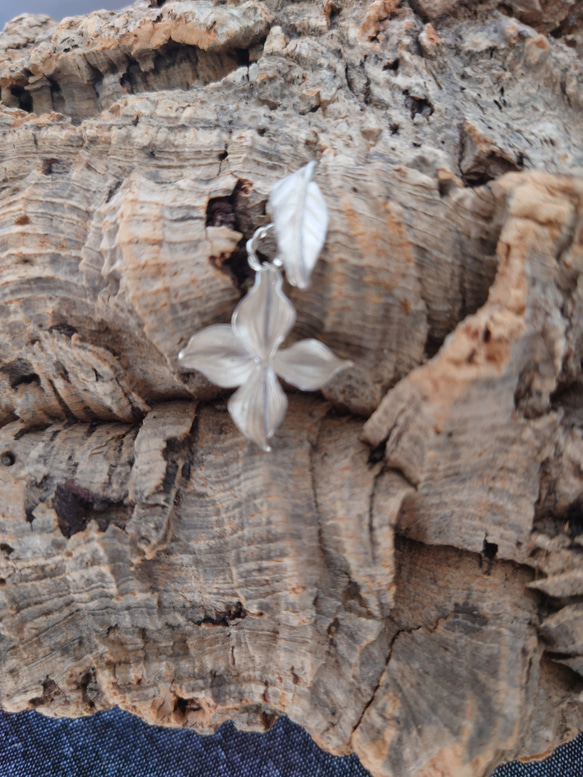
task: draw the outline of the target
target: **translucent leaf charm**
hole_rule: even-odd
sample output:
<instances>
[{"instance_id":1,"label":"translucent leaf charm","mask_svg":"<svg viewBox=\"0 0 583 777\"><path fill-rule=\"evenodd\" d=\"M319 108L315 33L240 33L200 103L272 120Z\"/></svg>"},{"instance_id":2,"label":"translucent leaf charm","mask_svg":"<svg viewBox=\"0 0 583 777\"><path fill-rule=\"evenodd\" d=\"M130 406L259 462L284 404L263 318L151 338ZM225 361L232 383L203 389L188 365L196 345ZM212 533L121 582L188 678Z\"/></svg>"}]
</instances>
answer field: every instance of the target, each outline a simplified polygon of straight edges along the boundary
<instances>
[{"instance_id":1,"label":"translucent leaf charm","mask_svg":"<svg viewBox=\"0 0 583 777\"><path fill-rule=\"evenodd\" d=\"M308 288L312 272L325 241L328 224L328 210L318 185L310 180L316 163L311 162L296 172L280 181L273 187L268 204L276 231L279 249L289 283L301 289Z\"/></svg>"},{"instance_id":2,"label":"translucent leaf charm","mask_svg":"<svg viewBox=\"0 0 583 777\"><path fill-rule=\"evenodd\" d=\"M233 420L243 435L266 451L270 450L269 441L282 421L287 408L287 398L277 378L279 376L300 390L318 390L340 370L352 366L351 362L339 359L323 344L313 339L303 340L280 352L278 348L288 335L296 320L295 308L283 292L279 257L273 263L261 264L256 253L258 241L275 225L278 241L278 250L290 283L305 289L309 283L310 275L325 239L328 218L326 205L319 189L310 179L315 163L311 163L274 186L270 202L275 223L258 229L247 244L249 265L256 271L254 286L240 302L232 315L231 325L214 325L195 334L177 357L183 368L199 370L211 381L224 388L240 387L227 404Z\"/></svg>"}]
</instances>

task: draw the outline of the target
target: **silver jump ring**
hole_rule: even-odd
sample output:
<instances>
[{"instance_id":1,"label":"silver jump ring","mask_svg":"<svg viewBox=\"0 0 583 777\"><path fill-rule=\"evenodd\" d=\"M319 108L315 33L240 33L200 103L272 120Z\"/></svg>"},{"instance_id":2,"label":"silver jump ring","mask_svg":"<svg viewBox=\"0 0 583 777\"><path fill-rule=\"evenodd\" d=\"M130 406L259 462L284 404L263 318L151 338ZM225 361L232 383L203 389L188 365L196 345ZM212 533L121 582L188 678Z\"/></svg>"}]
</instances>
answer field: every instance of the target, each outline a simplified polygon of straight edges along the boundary
<instances>
[{"instance_id":1,"label":"silver jump ring","mask_svg":"<svg viewBox=\"0 0 583 777\"><path fill-rule=\"evenodd\" d=\"M270 230L274 228L274 223L268 223L270 224L258 228L250 239L246 242L246 247L248 254L248 260L249 266L254 270L259 272L262 268L262 264L257 256L257 243L268 235ZM270 263L278 267L282 266L281 260L276 256Z\"/></svg>"}]
</instances>

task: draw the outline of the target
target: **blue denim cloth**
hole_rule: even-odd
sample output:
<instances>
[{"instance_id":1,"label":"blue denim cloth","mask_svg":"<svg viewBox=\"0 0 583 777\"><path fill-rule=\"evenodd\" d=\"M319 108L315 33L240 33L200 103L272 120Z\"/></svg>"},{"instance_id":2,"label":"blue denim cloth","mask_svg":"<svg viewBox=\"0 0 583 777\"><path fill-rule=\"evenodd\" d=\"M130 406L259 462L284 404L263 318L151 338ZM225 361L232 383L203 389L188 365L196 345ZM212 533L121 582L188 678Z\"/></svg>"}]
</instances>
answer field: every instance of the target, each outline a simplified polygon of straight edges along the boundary
<instances>
[{"instance_id":1,"label":"blue denim cloth","mask_svg":"<svg viewBox=\"0 0 583 777\"><path fill-rule=\"evenodd\" d=\"M553 754L543 761L526 763L514 762L501 766L493 773L492 777L583 777L583 733L574 740L556 749Z\"/></svg>"},{"instance_id":2,"label":"blue denim cloth","mask_svg":"<svg viewBox=\"0 0 583 777\"><path fill-rule=\"evenodd\" d=\"M11 715L0 712L0 777L369 777L355 756L340 758L329 755L318 748L305 731L285 718L279 719L267 734L240 733L228 722L213 736L202 737L185 730L151 727L128 713L115 709L82 719L48 719L32 711ZM549 759L540 763L504 765L495 772L495 777L581 777L583 773L583 735L572 743L559 748Z\"/></svg>"},{"instance_id":3,"label":"blue denim cloth","mask_svg":"<svg viewBox=\"0 0 583 777\"><path fill-rule=\"evenodd\" d=\"M48 719L32 711L12 715L0 714L0 777L367 777L368 773L354 756L342 758L330 756L316 746L305 731L285 718L279 719L267 734L240 733L230 723L224 724L214 736L199 736L191 731L152 727L128 713L115 709L82 719Z\"/></svg>"}]
</instances>

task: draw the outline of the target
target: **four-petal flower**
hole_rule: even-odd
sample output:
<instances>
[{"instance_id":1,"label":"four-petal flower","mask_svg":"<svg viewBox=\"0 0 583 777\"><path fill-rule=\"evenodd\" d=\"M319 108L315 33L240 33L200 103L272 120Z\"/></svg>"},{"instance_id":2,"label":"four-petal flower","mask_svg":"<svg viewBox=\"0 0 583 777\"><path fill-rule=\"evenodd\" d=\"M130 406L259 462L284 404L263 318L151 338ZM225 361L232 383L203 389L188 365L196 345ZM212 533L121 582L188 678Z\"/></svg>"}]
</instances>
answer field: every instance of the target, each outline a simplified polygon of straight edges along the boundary
<instances>
[{"instance_id":1,"label":"four-petal flower","mask_svg":"<svg viewBox=\"0 0 583 777\"><path fill-rule=\"evenodd\" d=\"M244 436L258 444L264 451L270 451L269 440L282 421L287 408L287 398L277 379L276 374L300 390L318 390L338 371L352 365L349 361L338 359L326 346L314 339L303 340L282 351L277 350L294 325L296 317L294 307L281 290L282 280L279 270L271 264L265 264L257 271L253 288L241 301L233 313L231 325L217 325L209 327L194 335L178 357L182 367L199 370L212 382L224 388L241 387L229 400L228 407L233 420Z\"/></svg>"}]
</instances>

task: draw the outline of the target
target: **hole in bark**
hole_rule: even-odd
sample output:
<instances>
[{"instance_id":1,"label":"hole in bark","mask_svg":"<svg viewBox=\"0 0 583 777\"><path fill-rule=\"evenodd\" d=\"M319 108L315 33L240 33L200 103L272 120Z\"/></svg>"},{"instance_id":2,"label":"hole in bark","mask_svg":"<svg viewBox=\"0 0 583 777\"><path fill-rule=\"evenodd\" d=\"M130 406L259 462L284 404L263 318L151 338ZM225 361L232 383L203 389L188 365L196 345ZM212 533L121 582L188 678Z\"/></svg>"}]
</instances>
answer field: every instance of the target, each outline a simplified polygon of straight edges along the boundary
<instances>
[{"instance_id":1,"label":"hole in bark","mask_svg":"<svg viewBox=\"0 0 583 777\"><path fill-rule=\"evenodd\" d=\"M405 106L409 109L412 119L414 119L416 115L421 115L427 118L434 113L434 107L429 101L423 98L418 98L411 95L406 89L403 93L405 98Z\"/></svg>"},{"instance_id":2,"label":"hole in bark","mask_svg":"<svg viewBox=\"0 0 583 777\"><path fill-rule=\"evenodd\" d=\"M331 642L334 642L335 636L336 631L337 631L339 626L339 622L338 618L334 618L330 624L327 630L327 634L328 638Z\"/></svg>"},{"instance_id":3,"label":"hole in bark","mask_svg":"<svg viewBox=\"0 0 583 777\"><path fill-rule=\"evenodd\" d=\"M563 43L567 46L573 49L577 49L578 45L577 40L573 38L567 37L563 37ZM562 36L558 36L556 37L560 37Z\"/></svg>"},{"instance_id":4,"label":"hole in bark","mask_svg":"<svg viewBox=\"0 0 583 777\"><path fill-rule=\"evenodd\" d=\"M578 500L570 506L566 514L568 530L572 537L577 537L583 534L583 500Z\"/></svg>"},{"instance_id":5,"label":"hole in bark","mask_svg":"<svg viewBox=\"0 0 583 777\"><path fill-rule=\"evenodd\" d=\"M29 362L23 359L17 359L1 369L1 372L5 374L12 389L16 389L19 385L34 384L32 383L40 384L40 379Z\"/></svg>"},{"instance_id":6,"label":"hole in bark","mask_svg":"<svg viewBox=\"0 0 583 777\"><path fill-rule=\"evenodd\" d=\"M32 96L24 87L20 86L12 86L10 90L12 95L18 99L18 107L22 110L31 113L33 112L33 101Z\"/></svg>"},{"instance_id":7,"label":"hole in bark","mask_svg":"<svg viewBox=\"0 0 583 777\"><path fill-rule=\"evenodd\" d=\"M131 69L122 75L119 81L122 90L129 94L133 94L135 79Z\"/></svg>"},{"instance_id":8,"label":"hole in bark","mask_svg":"<svg viewBox=\"0 0 583 777\"><path fill-rule=\"evenodd\" d=\"M77 333L76 328L68 324L65 323L52 326L48 330L51 334L55 332L59 333L69 338L70 338Z\"/></svg>"},{"instance_id":9,"label":"hole in bark","mask_svg":"<svg viewBox=\"0 0 583 777\"><path fill-rule=\"evenodd\" d=\"M53 108L56 112L63 113L65 112L65 102L63 94L61 87L58 82L52 79L48 78L50 85L50 91Z\"/></svg>"},{"instance_id":10,"label":"hole in bark","mask_svg":"<svg viewBox=\"0 0 583 777\"><path fill-rule=\"evenodd\" d=\"M484 540L482 552L484 556L487 560L492 561L496 557L498 550L498 544L489 542L485 538Z\"/></svg>"},{"instance_id":11,"label":"hole in bark","mask_svg":"<svg viewBox=\"0 0 583 777\"><path fill-rule=\"evenodd\" d=\"M326 0L324 7L324 15L327 17L329 24L339 15L342 9L341 5L333 0Z\"/></svg>"},{"instance_id":12,"label":"hole in bark","mask_svg":"<svg viewBox=\"0 0 583 777\"><path fill-rule=\"evenodd\" d=\"M47 678L42 683L43 692L41 696L30 699L29 703L33 709L39 706L44 706L51 703L55 699L62 694L62 692L54 680Z\"/></svg>"},{"instance_id":13,"label":"hole in bark","mask_svg":"<svg viewBox=\"0 0 583 777\"><path fill-rule=\"evenodd\" d=\"M455 180L449 179L442 179L438 181L438 188L439 194L441 198L448 196L455 189L457 189L457 184Z\"/></svg>"},{"instance_id":14,"label":"hole in bark","mask_svg":"<svg viewBox=\"0 0 583 777\"><path fill-rule=\"evenodd\" d=\"M155 81L151 81L149 74L141 74L141 68L133 69L134 76L139 76L141 83L136 83L136 88L143 90L155 90L166 87L171 78L177 88L190 88L195 81L205 81L204 75L200 73L199 68L205 56L204 52L200 51L194 46L169 42L157 51L154 61L154 73Z\"/></svg>"},{"instance_id":15,"label":"hole in bark","mask_svg":"<svg viewBox=\"0 0 583 777\"><path fill-rule=\"evenodd\" d=\"M14 552L14 548L13 548L8 544L3 542L1 543L0 544L0 551L7 557L8 557Z\"/></svg>"},{"instance_id":16,"label":"hole in bark","mask_svg":"<svg viewBox=\"0 0 583 777\"><path fill-rule=\"evenodd\" d=\"M384 459L386 446L386 442L383 441L369 452L368 461L368 466L373 467Z\"/></svg>"},{"instance_id":17,"label":"hole in bark","mask_svg":"<svg viewBox=\"0 0 583 777\"><path fill-rule=\"evenodd\" d=\"M60 532L67 538L85 529L91 520L96 520L100 531L104 532L111 523L123 528L131 516L131 507L113 501L93 494L89 491L77 485L71 481L67 481L64 485L57 485L53 498L53 507L57 515Z\"/></svg>"},{"instance_id":18,"label":"hole in bark","mask_svg":"<svg viewBox=\"0 0 583 777\"><path fill-rule=\"evenodd\" d=\"M236 189L230 196L213 198L209 200L206 213L206 226L226 226L235 230L236 218L235 208L236 204Z\"/></svg>"},{"instance_id":19,"label":"hole in bark","mask_svg":"<svg viewBox=\"0 0 583 777\"><path fill-rule=\"evenodd\" d=\"M9 467L15 464L15 455L11 451L7 451L0 456L0 462L2 466Z\"/></svg>"},{"instance_id":20,"label":"hole in bark","mask_svg":"<svg viewBox=\"0 0 583 777\"><path fill-rule=\"evenodd\" d=\"M235 49L235 55L239 66L244 66L248 67L250 63L250 57L248 49Z\"/></svg>"},{"instance_id":21,"label":"hole in bark","mask_svg":"<svg viewBox=\"0 0 583 777\"><path fill-rule=\"evenodd\" d=\"M181 472L181 477L184 481L188 481L190 477L191 473L191 464L188 460L183 464Z\"/></svg>"},{"instance_id":22,"label":"hole in bark","mask_svg":"<svg viewBox=\"0 0 583 777\"><path fill-rule=\"evenodd\" d=\"M482 186L508 172L516 172L522 168L524 160L524 155L519 155L520 160L520 164L511 162L504 158L494 152L491 152L486 155L478 155L468 165L464 165L462 172L462 179L465 184L470 187Z\"/></svg>"},{"instance_id":23,"label":"hole in bark","mask_svg":"<svg viewBox=\"0 0 583 777\"><path fill-rule=\"evenodd\" d=\"M98 100L101 98L104 76L100 71L95 68L91 68L93 73L93 77L92 84L94 92L94 97Z\"/></svg>"},{"instance_id":24,"label":"hole in bark","mask_svg":"<svg viewBox=\"0 0 583 777\"><path fill-rule=\"evenodd\" d=\"M21 385L26 385L35 383L36 384L40 384L40 380L39 376L35 373L32 373L20 376L12 385L13 389Z\"/></svg>"},{"instance_id":25,"label":"hole in bark","mask_svg":"<svg viewBox=\"0 0 583 777\"><path fill-rule=\"evenodd\" d=\"M213 266L231 276L238 288L242 288L246 286L253 275L247 259L246 242L252 235L251 230L246 228L246 222L250 222L250 216L246 212L246 204L245 200L252 188L251 182L239 179L231 195L222 197L213 198L209 200L206 213L206 226L226 226L244 235L231 255L227 257L223 255L210 257L210 261Z\"/></svg>"},{"instance_id":26,"label":"hole in bark","mask_svg":"<svg viewBox=\"0 0 583 777\"><path fill-rule=\"evenodd\" d=\"M129 57L129 63L125 71L120 77L119 82L122 89L125 93L132 94L136 91L139 91L142 85L143 76L142 71L137 61ZM154 67L156 67L156 59L155 63Z\"/></svg>"},{"instance_id":27,"label":"hole in bark","mask_svg":"<svg viewBox=\"0 0 583 777\"><path fill-rule=\"evenodd\" d=\"M224 610L215 612L211 617L209 614L196 623L199 625L203 624L211 626L220 626L227 627L232 623L244 619L248 614L240 601L238 601Z\"/></svg>"},{"instance_id":28,"label":"hole in bark","mask_svg":"<svg viewBox=\"0 0 583 777\"><path fill-rule=\"evenodd\" d=\"M95 684L95 669L91 668L80 678L78 686L82 693L83 700L91 709L95 708L95 703L90 696L91 691L90 686Z\"/></svg>"},{"instance_id":29,"label":"hole in bark","mask_svg":"<svg viewBox=\"0 0 583 777\"><path fill-rule=\"evenodd\" d=\"M90 510L88 502L65 487L58 485L53 500L53 506L57 514L59 527L62 534L69 539L72 535L85 529L87 522L87 514Z\"/></svg>"},{"instance_id":30,"label":"hole in bark","mask_svg":"<svg viewBox=\"0 0 583 777\"><path fill-rule=\"evenodd\" d=\"M388 70L395 72L398 71L400 63L398 57L393 60L394 61L389 62L383 66L383 70L387 71Z\"/></svg>"},{"instance_id":31,"label":"hole in bark","mask_svg":"<svg viewBox=\"0 0 583 777\"><path fill-rule=\"evenodd\" d=\"M54 171L54 166L59 163L57 159L44 159L42 162L42 173L47 176L52 175Z\"/></svg>"},{"instance_id":32,"label":"hole in bark","mask_svg":"<svg viewBox=\"0 0 583 777\"><path fill-rule=\"evenodd\" d=\"M261 720L264 730L267 731L273 726L278 717L277 713L263 711L261 714Z\"/></svg>"},{"instance_id":33,"label":"hole in bark","mask_svg":"<svg viewBox=\"0 0 583 777\"><path fill-rule=\"evenodd\" d=\"M178 471L179 467L177 462L169 460L168 462L162 485L162 489L166 494L171 490L174 485Z\"/></svg>"}]
</instances>

